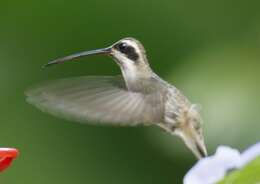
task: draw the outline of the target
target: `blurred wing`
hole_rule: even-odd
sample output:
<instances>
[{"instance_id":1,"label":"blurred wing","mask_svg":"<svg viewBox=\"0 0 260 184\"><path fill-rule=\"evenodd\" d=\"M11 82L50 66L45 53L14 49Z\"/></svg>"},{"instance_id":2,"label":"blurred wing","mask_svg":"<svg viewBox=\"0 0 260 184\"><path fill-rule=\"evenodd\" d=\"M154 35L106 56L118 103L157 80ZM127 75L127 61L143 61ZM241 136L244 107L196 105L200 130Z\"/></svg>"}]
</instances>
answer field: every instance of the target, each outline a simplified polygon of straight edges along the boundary
<instances>
[{"instance_id":1,"label":"blurred wing","mask_svg":"<svg viewBox=\"0 0 260 184\"><path fill-rule=\"evenodd\" d=\"M120 76L115 77L105 76L84 76L86 77L81 77L66 79L62 79L50 82L44 83L26 91L27 101L43 111L59 117L74 121L83 122L99 122L104 124L127 125L133 125L143 123L151 123L160 122L163 117L163 109L162 97L160 93L146 94L131 92L126 89L124 79Z\"/></svg>"}]
</instances>

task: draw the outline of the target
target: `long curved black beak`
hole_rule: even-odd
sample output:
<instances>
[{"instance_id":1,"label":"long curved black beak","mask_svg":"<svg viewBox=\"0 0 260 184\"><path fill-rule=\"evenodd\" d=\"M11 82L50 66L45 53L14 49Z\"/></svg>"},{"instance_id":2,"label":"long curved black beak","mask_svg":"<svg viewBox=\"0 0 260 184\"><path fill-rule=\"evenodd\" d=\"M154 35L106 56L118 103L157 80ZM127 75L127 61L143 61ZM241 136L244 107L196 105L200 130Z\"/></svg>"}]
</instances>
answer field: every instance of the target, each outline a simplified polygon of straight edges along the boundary
<instances>
[{"instance_id":1,"label":"long curved black beak","mask_svg":"<svg viewBox=\"0 0 260 184\"><path fill-rule=\"evenodd\" d=\"M111 47L107 47L107 48L98 49L89 51L85 51L78 53L63 57L64 58L59 58L55 60L51 61L48 63L44 65L43 64L43 68L51 66L57 64L61 64L67 61L70 61L78 58L94 55L107 55L111 53Z\"/></svg>"}]
</instances>

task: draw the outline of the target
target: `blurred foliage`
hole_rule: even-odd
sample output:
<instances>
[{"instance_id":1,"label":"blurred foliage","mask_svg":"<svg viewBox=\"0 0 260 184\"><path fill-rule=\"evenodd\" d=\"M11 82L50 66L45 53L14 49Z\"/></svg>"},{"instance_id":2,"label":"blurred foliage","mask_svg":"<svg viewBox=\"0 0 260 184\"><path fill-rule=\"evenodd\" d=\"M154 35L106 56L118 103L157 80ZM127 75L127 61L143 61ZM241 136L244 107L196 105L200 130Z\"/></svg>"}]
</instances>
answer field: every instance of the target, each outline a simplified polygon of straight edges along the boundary
<instances>
[{"instance_id":1,"label":"blurred foliage","mask_svg":"<svg viewBox=\"0 0 260 184\"><path fill-rule=\"evenodd\" d=\"M20 156L9 170L0 176L1 183L9 184L22 183L30 184L61 183L65 184L100 183L112 184L121 183L149 184L154 183L181 183L184 174L194 164L195 159L180 140L152 127L122 128L88 126L64 121L43 113L26 103L23 93L26 88L40 81L82 75L114 75L120 72L118 68L110 58L100 57L87 58L77 62L42 70L40 66L54 58L80 51L106 46L124 37L131 36L140 39L145 45L151 65L155 72L178 87L189 97L192 102L201 104L207 145L210 153L215 152L216 145L225 144L243 149L259 140L260 119L259 115L260 103L259 71L260 47L260 21L259 1L226 0L210 1L200 0L196 1L166 0L158 1L152 0L112 1L98 0L93 1L85 0L66 1L58 0L35 1L31 0L1 0L0 5L0 79L1 85L0 147L17 147L21 152Z\"/></svg>"},{"instance_id":2,"label":"blurred foliage","mask_svg":"<svg viewBox=\"0 0 260 184\"><path fill-rule=\"evenodd\" d=\"M259 176L260 170L260 158L258 158L256 159L250 163L244 168L243 169L231 172L230 174L223 179L224 180L218 183L220 184L257 184L260 182L260 174Z\"/></svg>"}]
</instances>

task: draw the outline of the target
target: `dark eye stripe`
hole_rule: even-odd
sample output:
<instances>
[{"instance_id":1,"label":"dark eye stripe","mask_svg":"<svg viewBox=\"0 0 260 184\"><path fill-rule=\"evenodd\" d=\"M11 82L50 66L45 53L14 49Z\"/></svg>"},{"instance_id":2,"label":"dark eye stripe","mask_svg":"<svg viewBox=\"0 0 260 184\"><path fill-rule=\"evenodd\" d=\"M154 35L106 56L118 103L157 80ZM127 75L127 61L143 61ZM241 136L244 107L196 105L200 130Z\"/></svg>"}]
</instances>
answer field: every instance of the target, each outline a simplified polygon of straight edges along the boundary
<instances>
[{"instance_id":1,"label":"dark eye stripe","mask_svg":"<svg viewBox=\"0 0 260 184\"><path fill-rule=\"evenodd\" d=\"M135 50L132 46L130 46L125 43L120 43L114 47L116 48L116 49L120 51L120 52L125 54L128 58L134 61L137 61L139 57Z\"/></svg>"}]
</instances>

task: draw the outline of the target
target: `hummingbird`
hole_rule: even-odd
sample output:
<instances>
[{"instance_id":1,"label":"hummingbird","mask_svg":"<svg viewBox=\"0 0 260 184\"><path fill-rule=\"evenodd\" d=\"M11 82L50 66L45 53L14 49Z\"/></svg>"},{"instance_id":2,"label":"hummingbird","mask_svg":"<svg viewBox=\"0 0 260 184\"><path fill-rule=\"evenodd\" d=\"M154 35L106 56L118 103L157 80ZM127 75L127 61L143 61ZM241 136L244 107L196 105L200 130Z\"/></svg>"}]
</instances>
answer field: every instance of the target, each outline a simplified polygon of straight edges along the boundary
<instances>
[{"instance_id":1,"label":"hummingbird","mask_svg":"<svg viewBox=\"0 0 260 184\"><path fill-rule=\"evenodd\" d=\"M41 110L57 117L63 118L68 120L82 123L129 126L140 125L154 125L158 126L170 134L180 137L197 158L200 159L207 156L207 152L202 131L202 120L196 104L192 104L183 93L174 86L163 80L158 75L154 73L149 64L144 47L141 42L134 38L125 38L120 40L108 47L89 51L85 51L57 59L50 62L42 67L47 67L69 61L75 61L75 59L93 55L106 55L112 57L121 70L122 75L118 76L86 76L63 79L59 79L48 82L44 82L33 87L25 92L27 101Z\"/></svg>"}]
</instances>

